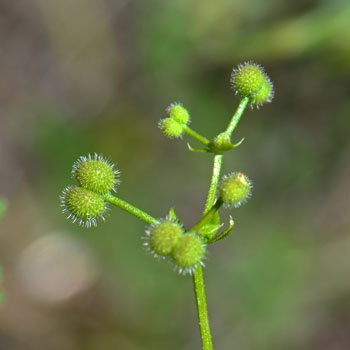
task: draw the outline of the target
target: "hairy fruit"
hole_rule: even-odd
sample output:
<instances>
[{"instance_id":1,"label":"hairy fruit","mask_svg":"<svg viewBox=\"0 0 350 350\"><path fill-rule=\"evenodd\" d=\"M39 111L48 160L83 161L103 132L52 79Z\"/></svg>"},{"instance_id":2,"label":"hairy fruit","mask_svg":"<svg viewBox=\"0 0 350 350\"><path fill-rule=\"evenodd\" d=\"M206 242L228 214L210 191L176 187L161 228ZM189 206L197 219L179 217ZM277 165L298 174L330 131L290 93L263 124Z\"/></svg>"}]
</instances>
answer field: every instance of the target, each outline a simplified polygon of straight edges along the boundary
<instances>
[{"instance_id":1,"label":"hairy fruit","mask_svg":"<svg viewBox=\"0 0 350 350\"><path fill-rule=\"evenodd\" d=\"M224 203L226 207L232 207L238 208L243 204L250 198L251 194L252 186L251 182L247 176L240 172L236 172L225 176L222 180L219 187L219 191L220 197Z\"/></svg>"}]
</instances>

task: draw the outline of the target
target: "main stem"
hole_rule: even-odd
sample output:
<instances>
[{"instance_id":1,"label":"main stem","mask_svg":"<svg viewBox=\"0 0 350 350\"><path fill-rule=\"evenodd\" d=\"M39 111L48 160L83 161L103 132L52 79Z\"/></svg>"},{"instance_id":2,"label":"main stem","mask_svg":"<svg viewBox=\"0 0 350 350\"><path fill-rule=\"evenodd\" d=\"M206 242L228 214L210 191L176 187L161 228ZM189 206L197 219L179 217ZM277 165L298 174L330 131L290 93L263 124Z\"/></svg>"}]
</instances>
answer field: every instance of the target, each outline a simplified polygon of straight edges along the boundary
<instances>
[{"instance_id":1,"label":"main stem","mask_svg":"<svg viewBox=\"0 0 350 350\"><path fill-rule=\"evenodd\" d=\"M193 277L193 282L195 293L198 316L203 348L203 350L212 350L213 346L209 322L206 299L205 291L205 287L203 275L203 270L200 265L195 271ZM222 160L222 154L218 154L214 156L214 161L212 177L204 212L203 215L204 215L213 207L215 200L216 192L221 170Z\"/></svg>"},{"instance_id":2,"label":"main stem","mask_svg":"<svg viewBox=\"0 0 350 350\"><path fill-rule=\"evenodd\" d=\"M201 265L195 271L193 275L193 282L195 294L197 309L199 323L201 335L203 350L213 350L213 346L210 329L206 300L204 279L203 276L203 270Z\"/></svg>"},{"instance_id":3,"label":"main stem","mask_svg":"<svg viewBox=\"0 0 350 350\"><path fill-rule=\"evenodd\" d=\"M213 171L209 190L205 207L203 215L204 215L211 209L214 204L215 201L217 188L220 176L222 164L223 155L221 154L216 154L214 157Z\"/></svg>"},{"instance_id":4,"label":"main stem","mask_svg":"<svg viewBox=\"0 0 350 350\"><path fill-rule=\"evenodd\" d=\"M193 275L193 282L195 293L198 316L201 335L202 340L203 350L212 350L213 348L208 315L203 274L202 266L199 266L195 271ZM217 153L214 157L214 162L212 176L210 186L204 211L203 216L209 212L214 205L218 183L219 181L221 171L223 155ZM241 101L230 122L226 129L226 133L231 136L249 102L249 98L245 96Z\"/></svg>"}]
</instances>

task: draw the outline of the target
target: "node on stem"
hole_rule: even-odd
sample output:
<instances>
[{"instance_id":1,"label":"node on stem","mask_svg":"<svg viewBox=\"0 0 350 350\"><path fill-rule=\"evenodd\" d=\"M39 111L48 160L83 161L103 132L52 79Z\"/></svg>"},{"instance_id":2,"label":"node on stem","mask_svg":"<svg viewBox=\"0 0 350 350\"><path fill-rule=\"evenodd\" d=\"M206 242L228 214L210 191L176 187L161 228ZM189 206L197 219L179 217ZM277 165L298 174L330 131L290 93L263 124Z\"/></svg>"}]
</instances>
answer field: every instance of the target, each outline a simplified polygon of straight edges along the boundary
<instances>
[{"instance_id":1,"label":"node on stem","mask_svg":"<svg viewBox=\"0 0 350 350\"><path fill-rule=\"evenodd\" d=\"M215 137L214 141L213 141L215 148L221 151L226 151L231 149L235 147L234 146L231 142L230 136L226 133L228 132L223 132L221 133Z\"/></svg>"}]
</instances>

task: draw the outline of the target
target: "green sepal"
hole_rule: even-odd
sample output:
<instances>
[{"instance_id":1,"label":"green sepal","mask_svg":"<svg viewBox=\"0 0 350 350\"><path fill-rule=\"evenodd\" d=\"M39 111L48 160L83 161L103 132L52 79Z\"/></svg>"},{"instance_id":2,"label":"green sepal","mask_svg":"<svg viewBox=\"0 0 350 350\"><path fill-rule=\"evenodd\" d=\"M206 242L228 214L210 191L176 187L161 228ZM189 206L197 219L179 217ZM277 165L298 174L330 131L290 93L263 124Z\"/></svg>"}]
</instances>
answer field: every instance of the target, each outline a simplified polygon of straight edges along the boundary
<instances>
[{"instance_id":1,"label":"green sepal","mask_svg":"<svg viewBox=\"0 0 350 350\"><path fill-rule=\"evenodd\" d=\"M245 139L245 137L243 137L240 141L235 144L233 144L233 148L235 148L241 145L242 143Z\"/></svg>"},{"instance_id":2,"label":"green sepal","mask_svg":"<svg viewBox=\"0 0 350 350\"><path fill-rule=\"evenodd\" d=\"M180 221L175 212L174 207L170 208L168 216L170 220L179 221Z\"/></svg>"},{"instance_id":3,"label":"green sepal","mask_svg":"<svg viewBox=\"0 0 350 350\"><path fill-rule=\"evenodd\" d=\"M207 153L211 153L212 151L210 149L206 148L193 148L188 142L187 145L188 149L192 152Z\"/></svg>"},{"instance_id":4,"label":"green sepal","mask_svg":"<svg viewBox=\"0 0 350 350\"><path fill-rule=\"evenodd\" d=\"M211 244L220 240L221 240L226 237L230 234L234 226L234 221L230 215L230 220L229 227L225 230L217 235L217 236L212 237L207 243L207 244Z\"/></svg>"}]
</instances>

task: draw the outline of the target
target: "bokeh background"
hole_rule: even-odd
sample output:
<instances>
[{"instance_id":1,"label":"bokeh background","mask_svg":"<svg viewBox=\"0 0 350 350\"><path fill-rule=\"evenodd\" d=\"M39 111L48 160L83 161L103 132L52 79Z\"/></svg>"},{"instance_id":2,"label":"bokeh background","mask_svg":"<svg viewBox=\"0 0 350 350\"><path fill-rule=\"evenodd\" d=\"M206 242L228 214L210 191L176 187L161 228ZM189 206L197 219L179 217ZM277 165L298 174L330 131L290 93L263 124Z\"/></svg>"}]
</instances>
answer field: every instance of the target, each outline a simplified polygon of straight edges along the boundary
<instances>
[{"instance_id":1,"label":"bokeh background","mask_svg":"<svg viewBox=\"0 0 350 350\"><path fill-rule=\"evenodd\" d=\"M70 174L72 164L79 156L92 152L102 153L117 163L123 175L118 195L157 217L164 217L172 205L187 226L194 224L203 210L211 172L212 156L188 152L186 142L199 147L193 140L167 140L156 126L170 102L181 101L191 112L193 129L211 138L224 129L239 101L229 86L230 72L235 65L251 59L263 64L274 83L276 92L274 102L257 110L247 110L234 135L234 142L246 137L239 148L225 155L223 172L244 171L255 183L254 195L247 205L231 212L236 222L233 234L227 239L211 246L205 272L208 302L215 350L344 350L350 348L350 260L349 171L350 141L349 62L350 56L349 3L345 0L252 0L152 1L110 0L0 0L0 191L2 211L0 225L0 260L4 301L0 309L0 350L184 350L201 349L191 279L173 273L170 265L159 263L142 249L143 222L114 207L105 223L89 230L75 226L62 215L58 197L64 187L73 183ZM229 212L221 214L227 222Z\"/></svg>"}]
</instances>

